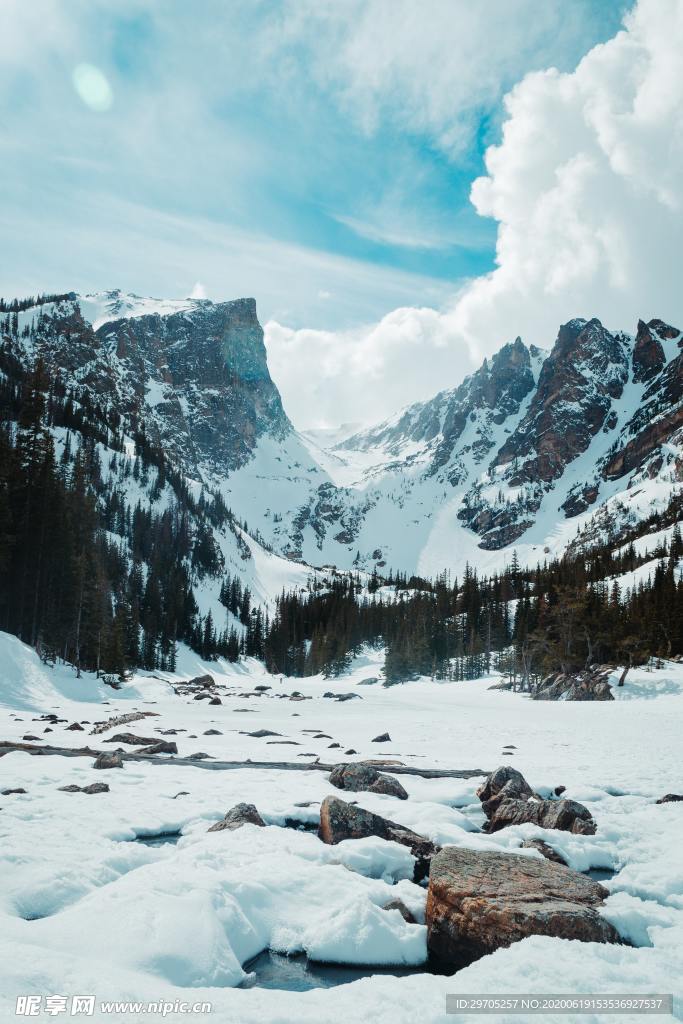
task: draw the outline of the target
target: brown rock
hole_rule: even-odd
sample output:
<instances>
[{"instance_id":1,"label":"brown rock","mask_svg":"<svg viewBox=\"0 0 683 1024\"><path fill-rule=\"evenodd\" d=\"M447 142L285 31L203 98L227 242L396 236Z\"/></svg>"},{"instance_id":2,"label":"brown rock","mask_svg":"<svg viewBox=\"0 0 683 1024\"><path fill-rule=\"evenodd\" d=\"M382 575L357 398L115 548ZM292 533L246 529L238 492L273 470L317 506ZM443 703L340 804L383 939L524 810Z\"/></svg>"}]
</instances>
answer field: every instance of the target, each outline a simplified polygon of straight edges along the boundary
<instances>
[{"instance_id":1,"label":"brown rock","mask_svg":"<svg viewBox=\"0 0 683 1024\"><path fill-rule=\"evenodd\" d=\"M428 875L430 860L439 848L428 839L397 823L332 796L328 796L322 802L320 815L319 838L330 846L347 839L356 839L374 835L384 839L394 841L408 847L416 858L414 873L414 880L419 881Z\"/></svg>"},{"instance_id":2,"label":"brown rock","mask_svg":"<svg viewBox=\"0 0 683 1024\"><path fill-rule=\"evenodd\" d=\"M607 894L606 890L592 879L550 861L497 852L484 852L448 847L434 857L431 866L426 914L429 952L437 960L457 969L487 954L534 934L584 941L616 943L620 941L618 933L597 911Z\"/></svg>"},{"instance_id":3,"label":"brown rock","mask_svg":"<svg viewBox=\"0 0 683 1024\"><path fill-rule=\"evenodd\" d=\"M100 769L123 768L123 760L120 752L115 751L113 752L101 752L96 758L93 764L93 768Z\"/></svg>"},{"instance_id":4,"label":"brown rock","mask_svg":"<svg viewBox=\"0 0 683 1024\"><path fill-rule=\"evenodd\" d=\"M246 824L250 824L261 827L265 827L265 823L254 805L247 803L239 803L229 810L222 821L217 822L208 829L209 833L224 830L235 830Z\"/></svg>"}]
</instances>

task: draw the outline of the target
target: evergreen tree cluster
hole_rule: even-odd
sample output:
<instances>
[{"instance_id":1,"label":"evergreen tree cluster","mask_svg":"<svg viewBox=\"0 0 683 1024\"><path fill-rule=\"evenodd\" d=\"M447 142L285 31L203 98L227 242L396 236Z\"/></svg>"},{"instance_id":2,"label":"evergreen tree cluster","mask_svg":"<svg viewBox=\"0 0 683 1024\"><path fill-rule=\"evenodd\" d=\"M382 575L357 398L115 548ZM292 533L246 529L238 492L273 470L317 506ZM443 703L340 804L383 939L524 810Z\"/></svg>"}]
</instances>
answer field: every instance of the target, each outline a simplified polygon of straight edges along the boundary
<instances>
[{"instance_id":1,"label":"evergreen tree cluster","mask_svg":"<svg viewBox=\"0 0 683 1024\"><path fill-rule=\"evenodd\" d=\"M374 574L364 584L359 577L333 579L323 592L312 586L307 594L281 594L265 644L266 665L271 671L304 676L322 671L329 676L341 673L365 644L385 647L385 682L394 683L422 675L455 680L481 677L495 668L508 673L514 685L531 690L546 673L559 670L572 673L599 662L635 663L652 656L667 657L683 655L683 582L678 566L683 556L683 543L678 525L681 511L681 496L674 496L667 510L658 516L656 523L675 523L670 543L661 542L652 553L638 555L633 541L656 522L649 519L633 530L626 544L615 550L606 542L587 552L554 560L532 570L521 569L515 553L506 571L483 578L467 565L461 581L445 574L432 581L392 574L392 590ZM653 558L658 560L653 574L630 588L622 588L610 579L634 570Z\"/></svg>"},{"instance_id":2,"label":"evergreen tree cluster","mask_svg":"<svg viewBox=\"0 0 683 1024\"><path fill-rule=\"evenodd\" d=\"M223 559L211 528L235 524L219 493L194 497L181 473L167 462L164 453L149 440L141 423L133 430L133 455L126 451L120 415L92 401L87 392L69 393L39 359L28 372L5 345L0 350L0 627L35 647L46 660L61 658L82 669L121 675L133 667L174 670L177 641L185 641L209 659L221 654L237 659L242 639L216 630L210 616L200 617L192 586L205 577L222 575ZM132 504L127 484L141 496ZM57 457L56 436L62 440ZM255 623L262 634L263 621Z\"/></svg>"}]
</instances>

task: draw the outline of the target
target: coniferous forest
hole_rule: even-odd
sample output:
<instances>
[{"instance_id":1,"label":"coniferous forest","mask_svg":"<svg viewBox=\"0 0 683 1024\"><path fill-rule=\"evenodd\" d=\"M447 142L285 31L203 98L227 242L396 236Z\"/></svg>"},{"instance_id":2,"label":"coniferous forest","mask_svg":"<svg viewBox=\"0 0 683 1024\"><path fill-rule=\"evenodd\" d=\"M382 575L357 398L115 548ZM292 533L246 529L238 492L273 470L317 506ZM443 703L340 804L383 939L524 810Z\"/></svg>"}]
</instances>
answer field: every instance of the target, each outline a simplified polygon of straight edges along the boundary
<instances>
[{"instance_id":1,"label":"coniferous forest","mask_svg":"<svg viewBox=\"0 0 683 1024\"><path fill-rule=\"evenodd\" d=\"M213 531L233 524L233 517L217 493L193 496L184 479L138 425L134 435L134 457L124 457L124 437L119 414L67 392L39 360L29 373L5 349L0 355L0 628L21 637L47 660L62 659L77 667L119 676L135 668L174 670L178 642L185 642L205 658L251 656L263 659L271 672L293 675L341 674L364 644L386 647L385 676L388 684L423 675L455 680L477 677L494 669L505 671L517 685L527 689L551 670L573 671L597 662L638 663L650 657L683 655L683 588L678 567L683 551L680 529L681 498L674 498L665 512L641 522L615 546L608 540L529 570L520 566L514 553L505 571L484 578L465 565L458 579L445 574L432 581L398 574L331 574L324 583L312 575L307 591L281 594L271 621L236 574L226 573ZM656 528L674 524L670 542L659 544L655 571L628 588L617 580L654 556L637 554L635 540ZM206 577L221 578L220 599L225 617L199 613L195 590ZM133 505L123 500L118 483L123 475L141 483L140 499ZM63 439L58 458L55 443L57 434ZM157 501L163 491L173 499Z\"/></svg>"}]
</instances>

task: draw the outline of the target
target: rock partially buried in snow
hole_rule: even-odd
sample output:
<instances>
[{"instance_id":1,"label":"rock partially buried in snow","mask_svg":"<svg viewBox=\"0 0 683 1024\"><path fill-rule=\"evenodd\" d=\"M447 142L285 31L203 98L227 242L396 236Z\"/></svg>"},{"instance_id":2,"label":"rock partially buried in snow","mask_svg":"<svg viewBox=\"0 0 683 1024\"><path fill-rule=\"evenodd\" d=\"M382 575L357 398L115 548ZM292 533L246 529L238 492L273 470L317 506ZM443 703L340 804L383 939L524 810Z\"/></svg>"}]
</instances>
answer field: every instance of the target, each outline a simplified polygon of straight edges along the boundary
<instances>
[{"instance_id":1,"label":"rock partially buried in snow","mask_svg":"<svg viewBox=\"0 0 683 1024\"><path fill-rule=\"evenodd\" d=\"M158 737L148 737L140 736L127 732L125 733L118 733L105 739L105 742L115 742L133 746L143 747L155 744L159 742Z\"/></svg>"},{"instance_id":2,"label":"rock partially buried in snow","mask_svg":"<svg viewBox=\"0 0 683 1024\"><path fill-rule=\"evenodd\" d=\"M261 827L265 827L265 823L255 806L252 804L242 802L236 805L227 812L224 818L210 827L207 832L214 832L224 830L235 830L246 824L250 824Z\"/></svg>"},{"instance_id":3,"label":"rock partially buried in snow","mask_svg":"<svg viewBox=\"0 0 683 1024\"><path fill-rule=\"evenodd\" d=\"M532 799L526 800L505 800L498 805L491 818L484 826L484 832L492 833L512 825L532 823L548 829L556 829L576 834L593 835L596 831L596 825L588 809L583 805L575 801L566 799L558 800L538 800Z\"/></svg>"},{"instance_id":4,"label":"rock partially buried in snow","mask_svg":"<svg viewBox=\"0 0 683 1024\"><path fill-rule=\"evenodd\" d=\"M393 841L408 847L416 858L414 880L419 881L428 875L430 860L439 848L428 839L397 823L333 796L328 796L322 801L320 815L319 838L328 845L334 845L347 839L357 839L373 836Z\"/></svg>"},{"instance_id":5,"label":"rock partially buried in snow","mask_svg":"<svg viewBox=\"0 0 683 1024\"><path fill-rule=\"evenodd\" d=\"M123 760L120 752L116 751L112 752L101 752L96 758L93 764L93 768L98 769L104 769L123 768Z\"/></svg>"},{"instance_id":6,"label":"rock partially buried in snow","mask_svg":"<svg viewBox=\"0 0 683 1024\"><path fill-rule=\"evenodd\" d=\"M382 774L370 765L339 764L334 767L329 777L330 783L339 789L356 792L365 791L394 796L400 799L407 799L408 795L405 789L396 779Z\"/></svg>"},{"instance_id":7,"label":"rock partially buried in snow","mask_svg":"<svg viewBox=\"0 0 683 1024\"><path fill-rule=\"evenodd\" d=\"M567 866L567 863L562 856L547 843L540 839L529 839L522 842L522 848L537 850L545 858L553 862Z\"/></svg>"},{"instance_id":8,"label":"rock partially buried in snow","mask_svg":"<svg viewBox=\"0 0 683 1024\"><path fill-rule=\"evenodd\" d=\"M177 744L173 741L157 740L152 743L152 744L144 746L135 753L150 754L177 754L178 752Z\"/></svg>"},{"instance_id":9,"label":"rock partially buried in snow","mask_svg":"<svg viewBox=\"0 0 683 1024\"><path fill-rule=\"evenodd\" d=\"M488 819L483 831L493 833L511 825L531 823L547 828L563 830L578 834L593 835L596 830L596 826L587 808L578 802L566 799L556 800L543 800L535 794L520 772L509 766L502 766L489 775L476 792L482 802L482 808Z\"/></svg>"},{"instance_id":10,"label":"rock partially buried in snow","mask_svg":"<svg viewBox=\"0 0 683 1024\"><path fill-rule=\"evenodd\" d=\"M206 688L215 686L215 681L210 674L207 674L195 677L182 684L187 687L199 687Z\"/></svg>"},{"instance_id":11,"label":"rock partially buried in snow","mask_svg":"<svg viewBox=\"0 0 683 1024\"><path fill-rule=\"evenodd\" d=\"M512 798L525 800L534 795L532 790L520 772L509 766L501 766L489 775L484 783L477 788L476 793L480 800L485 814L489 818L500 802L507 798Z\"/></svg>"},{"instance_id":12,"label":"rock partially buried in snow","mask_svg":"<svg viewBox=\"0 0 683 1024\"><path fill-rule=\"evenodd\" d=\"M660 798L655 802L658 804L662 804L676 802L683 802L683 795L673 793L669 793L664 796Z\"/></svg>"},{"instance_id":13,"label":"rock partially buried in snow","mask_svg":"<svg viewBox=\"0 0 683 1024\"><path fill-rule=\"evenodd\" d=\"M72 793L77 792L81 792L90 795L110 791L107 783L93 783L84 787L81 787L75 784L68 785L63 787L59 787L60 791Z\"/></svg>"},{"instance_id":14,"label":"rock partially buried in snow","mask_svg":"<svg viewBox=\"0 0 683 1024\"><path fill-rule=\"evenodd\" d=\"M410 924L414 924L418 923L415 917L402 900L396 898L391 900L381 908L386 911L398 910L405 921Z\"/></svg>"},{"instance_id":15,"label":"rock partially buried in snow","mask_svg":"<svg viewBox=\"0 0 683 1024\"><path fill-rule=\"evenodd\" d=\"M587 942L618 943L620 938L614 927L597 912L608 892L592 879L550 861L504 853L484 852L448 847L434 857L431 866L426 914L428 930L428 945L431 955L443 964L458 969L479 958L531 935L544 935Z\"/></svg>"},{"instance_id":16,"label":"rock partially buried in snow","mask_svg":"<svg viewBox=\"0 0 683 1024\"><path fill-rule=\"evenodd\" d=\"M391 742L391 738L388 732L385 732L373 738L372 742L376 743L383 742Z\"/></svg>"}]
</instances>

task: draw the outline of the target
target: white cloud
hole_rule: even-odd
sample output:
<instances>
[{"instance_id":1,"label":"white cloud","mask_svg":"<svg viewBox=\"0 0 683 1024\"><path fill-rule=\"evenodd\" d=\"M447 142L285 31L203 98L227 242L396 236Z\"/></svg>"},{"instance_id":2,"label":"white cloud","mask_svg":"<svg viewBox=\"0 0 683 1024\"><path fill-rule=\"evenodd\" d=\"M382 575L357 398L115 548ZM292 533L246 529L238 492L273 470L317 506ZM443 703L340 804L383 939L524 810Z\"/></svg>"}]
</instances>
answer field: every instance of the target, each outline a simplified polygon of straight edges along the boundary
<instances>
[{"instance_id":1,"label":"white cloud","mask_svg":"<svg viewBox=\"0 0 683 1024\"><path fill-rule=\"evenodd\" d=\"M658 316L683 326L683 302L680 285L680 256L683 233L683 76L679 59L683 49L683 0L640 0L622 31L605 44L594 47L570 74L551 70L527 75L506 98L502 142L486 152L487 175L474 182L471 198L479 214L498 220L497 267L493 272L472 281L455 297L449 312L400 309L363 333L291 332L269 325L270 358L287 406L298 423L322 423L345 419L377 419L403 402L457 383L468 370L517 334L546 348L553 342L559 324L574 316L599 316L608 326L634 330L637 318ZM294 370L300 356L307 370L298 376ZM303 413L294 407L301 393Z\"/></svg>"}]
</instances>

